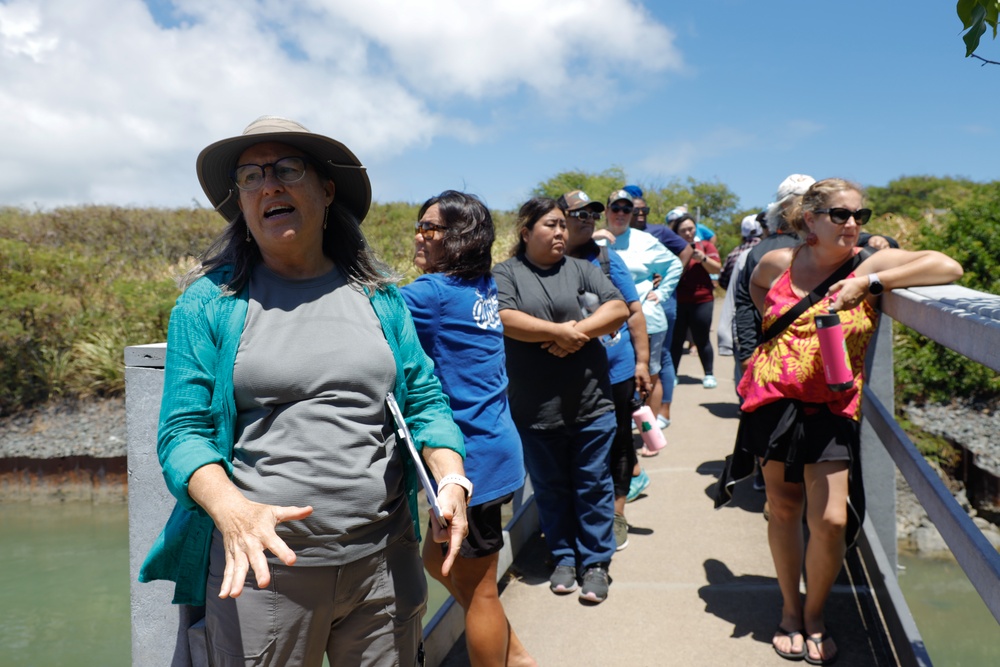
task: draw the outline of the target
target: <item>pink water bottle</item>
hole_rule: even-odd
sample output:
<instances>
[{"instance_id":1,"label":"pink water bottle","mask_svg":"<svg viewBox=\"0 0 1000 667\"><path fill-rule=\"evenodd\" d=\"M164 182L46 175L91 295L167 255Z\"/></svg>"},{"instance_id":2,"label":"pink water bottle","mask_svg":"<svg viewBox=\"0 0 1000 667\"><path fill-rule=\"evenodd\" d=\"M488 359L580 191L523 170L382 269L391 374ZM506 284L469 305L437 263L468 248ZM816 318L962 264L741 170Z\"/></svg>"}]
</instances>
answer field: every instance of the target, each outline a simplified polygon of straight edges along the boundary
<instances>
[{"instance_id":1,"label":"pink water bottle","mask_svg":"<svg viewBox=\"0 0 1000 667\"><path fill-rule=\"evenodd\" d=\"M647 450L652 451L658 451L667 445L667 443L662 431L657 424L656 418L651 409L648 405L644 405L632 413L632 418L638 429Z\"/></svg>"},{"instance_id":2,"label":"pink water bottle","mask_svg":"<svg viewBox=\"0 0 1000 667\"><path fill-rule=\"evenodd\" d=\"M815 320L826 381L830 390L835 391L844 391L854 386L854 377L849 358L839 316L835 311L828 314L816 315Z\"/></svg>"}]
</instances>

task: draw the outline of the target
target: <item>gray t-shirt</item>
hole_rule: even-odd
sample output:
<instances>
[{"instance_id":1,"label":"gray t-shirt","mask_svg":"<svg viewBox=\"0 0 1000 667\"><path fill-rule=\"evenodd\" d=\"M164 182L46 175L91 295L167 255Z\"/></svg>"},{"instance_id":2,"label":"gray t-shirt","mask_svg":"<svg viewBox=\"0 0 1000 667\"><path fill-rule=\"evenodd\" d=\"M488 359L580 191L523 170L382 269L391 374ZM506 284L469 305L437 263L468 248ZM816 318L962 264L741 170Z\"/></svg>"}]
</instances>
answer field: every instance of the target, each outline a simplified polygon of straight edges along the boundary
<instances>
[{"instance_id":1,"label":"gray t-shirt","mask_svg":"<svg viewBox=\"0 0 1000 667\"><path fill-rule=\"evenodd\" d=\"M234 458L234 481L250 500L275 505L313 506L313 514L304 520L279 524L275 530L298 555L297 565L341 565L369 555L403 534L410 524L403 481L402 452L397 452L384 398L395 384L396 366L378 319L366 295L348 285L338 268L319 278L299 281L283 279L260 265L253 270L249 286L249 305L234 368L234 388L238 414Z\"/></svg>"},{"instance_id":2,"label":"gray t-shirt","mask_svg":"<svg viewBox=\"0 0 1000 667\"><path fill-rule=\"evenodd\" d=\"M524 342L505 337L505 347L509 380L508 392L512 415L519 428L547 430L589 421L613 409L605 348L597 338L591 340L575 353L559 358L542 349L541 344ZM500 310L514 309L543 320L559 323L584 319L578 297L586 293L596 295L598 304L624 299L600 268L586 261L567 257L550 269L541 270L518 255L494 267Z\"/></svg>"}]
</instances>

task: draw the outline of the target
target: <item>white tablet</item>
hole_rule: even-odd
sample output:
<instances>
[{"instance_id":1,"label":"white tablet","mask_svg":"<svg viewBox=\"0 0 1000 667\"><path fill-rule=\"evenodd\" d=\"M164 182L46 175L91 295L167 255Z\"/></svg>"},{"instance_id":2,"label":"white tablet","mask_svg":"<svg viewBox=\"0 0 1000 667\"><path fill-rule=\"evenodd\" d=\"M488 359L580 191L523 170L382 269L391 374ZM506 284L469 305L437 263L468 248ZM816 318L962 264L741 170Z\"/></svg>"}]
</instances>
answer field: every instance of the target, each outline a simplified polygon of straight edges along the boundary
<instances>
[{"instance_id":1,"label":"white tablet","mask_svg":"<svg viewBox=\"0 0 1000 667\"><path fill-rule=\"evenodd\" d=\"M403 442L414 462L416 470L422 485L432 513L441 527L447 528L447 523L443 516L438 502L433 484L429 477L420 455L416 448L399 406L391 392L385 397L396 426L397 439Z\"/></svg>"}]
</instances>

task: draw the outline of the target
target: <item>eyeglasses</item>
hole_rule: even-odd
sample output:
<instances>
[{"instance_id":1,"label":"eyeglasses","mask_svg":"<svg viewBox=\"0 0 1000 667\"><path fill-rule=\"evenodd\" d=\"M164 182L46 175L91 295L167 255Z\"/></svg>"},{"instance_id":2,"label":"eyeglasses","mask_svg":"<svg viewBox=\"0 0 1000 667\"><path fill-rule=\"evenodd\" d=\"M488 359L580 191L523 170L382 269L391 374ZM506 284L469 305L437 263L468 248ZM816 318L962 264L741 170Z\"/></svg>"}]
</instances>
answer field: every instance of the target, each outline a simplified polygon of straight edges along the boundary
<instances>
[{"instance_id":1,"label":"eyeglasses","mask_svg":"<svg viewBox=\"0 0 1000 667\"><path fill-rule=\"evenodd\" d=\"M254 164L239 165L233 172L232 177L239 189L246 191L253 191L259 189L263 184L266 178L265 169L271 167L275 176L281 183L288 184L296 183L304 178L307 166L307 162L305 158L297 156L292 156L279 159L272 163L260 165Z\"/></svg>"},{"instance_id":2,"label":"eyeglasses","mask_svg":"<svg viewBox=\"0 0 1000 667\"><path fill-rule=\"evenodd\" d=\"M634 217L644 216L648 216L651 207L645 206L643 207L635 207L632 213Z\"/></svg>"},{"instance_id":3,"label":"eyeglasses","mask_svg":"<svg viewBox=\"0 0 1000 667\"><path fill-rule=\"evenodd\" d=\"M816 209L814 213L827 213L834 224L841 225L845 224L852 216L858 225L865 225L870 219L873 213L871 209L864 208L853 211L845 208L835 207L836 208Z\"/></svg>"},{"instance_id":4,"label":"eyeglasses","mask_svg":"<svg viewBox=\"0 0 1000 667\"><path fill-rule=\"evenodd\" d=\"M442 238L448 228L428 221L417 221L414 226L416 231L425 240L435 240L439 234Z\"/></svg>"},{"instance_id":5,"label":"eyeglasses","mask_svg":"<svg viewBox=\"0 0 1000 667\"><path fill-rule=\"evenodd\" d=\"M632 214L634 206L628 205L621 205L613 204L608 208L615 213L619 213Z\"/></svg>"},{"instance_id":6,"label":"eyeglasses","mask_svg":"<svg viewBox=\"0 0 1000 667\"><path fill-rule=\"evenodd\" d=\"M596 212L585 210L569 211L568 216L577 218L582 221L585 222L592 219L595 222L599 222L602 216L601 212Z\"/></svg>"}]
</instances>

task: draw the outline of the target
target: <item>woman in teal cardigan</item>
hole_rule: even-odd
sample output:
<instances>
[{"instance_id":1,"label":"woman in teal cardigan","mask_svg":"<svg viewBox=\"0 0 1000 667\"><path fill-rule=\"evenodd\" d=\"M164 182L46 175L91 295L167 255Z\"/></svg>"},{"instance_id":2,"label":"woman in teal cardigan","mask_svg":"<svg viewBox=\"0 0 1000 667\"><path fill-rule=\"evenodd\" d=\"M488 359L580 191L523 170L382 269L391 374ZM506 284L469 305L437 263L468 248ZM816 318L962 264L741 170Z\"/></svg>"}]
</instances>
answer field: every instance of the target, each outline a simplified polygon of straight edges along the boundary
<instances>
[{"instance_id":1,"label":"woman in teal cardigan","mask_svg":"<svg viewBox=\"0 0 1000 667\"><path fill-rule=\"evenodd\" d=\"M416 476L412 461L398 444L384 396L391 391L437 484L445 524L432 537L450 546L443 568L449 570L467 531L465 509L473 488L463 474L464 443L428 358L422 350L406 306L358 228L370 205L370 185L361 163L344 145L285 119L262 116L238 136L211 144L198 157L198 174L207 196L230 224L206 255L203 272L179 298L171 315L157 449L166 484L178 502L140 571L140 581L175 580L174 603L206 605L206 632L212 664L321 665L325 654L333 666L383 661L414 665L427 593L417 546Z\"/></svg>"}]
</instances>

